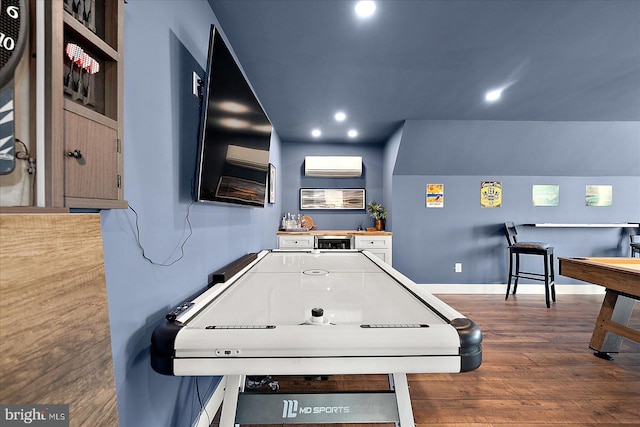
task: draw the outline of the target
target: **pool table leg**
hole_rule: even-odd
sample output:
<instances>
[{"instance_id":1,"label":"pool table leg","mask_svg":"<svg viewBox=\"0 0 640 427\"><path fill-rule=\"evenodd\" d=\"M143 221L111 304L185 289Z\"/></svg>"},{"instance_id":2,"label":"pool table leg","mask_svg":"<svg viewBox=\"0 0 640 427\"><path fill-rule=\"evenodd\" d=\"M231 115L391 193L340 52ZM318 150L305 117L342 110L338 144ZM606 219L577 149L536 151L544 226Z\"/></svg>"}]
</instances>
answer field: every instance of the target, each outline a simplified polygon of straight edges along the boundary
<instances>
[{"instance_id":1,"label":"pool table leg","mask_svg":"<svg viewBox=\"0 0 640 427\"><path fill-rule=\"evenodd\" d=\"M598 357L608 360L613 360L613 357L608 353L618 353L622 342L623 336L632 339L637 333L626 326L630 318L635 303L634 299L624 296L613 290L607 289L601 309L597 319L593 334L589 345L591 349L596 350L594 354Z\"/></svg>"},{"instance_id":2,"label":"pool table leg","mask_svg":"<svg viewBox=\"0 0 640 427\"><path fill-rule=\"evenodd\" d=\"M415 427L415 425L409 391L408 381L405 373L396 373L388 375L391 387L395 392L399 418L399 423L400 427Z\"/></svg>"}]
</instances>

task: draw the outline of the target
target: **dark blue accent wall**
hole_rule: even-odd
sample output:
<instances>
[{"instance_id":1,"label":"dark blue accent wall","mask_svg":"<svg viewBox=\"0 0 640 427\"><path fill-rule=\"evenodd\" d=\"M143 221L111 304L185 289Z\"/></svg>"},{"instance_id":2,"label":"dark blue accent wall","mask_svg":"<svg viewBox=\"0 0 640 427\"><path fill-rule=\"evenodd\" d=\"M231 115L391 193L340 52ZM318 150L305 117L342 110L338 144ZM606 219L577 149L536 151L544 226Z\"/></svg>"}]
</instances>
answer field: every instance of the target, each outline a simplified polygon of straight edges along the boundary
<instances>
[{"instance_id":1,"label":"dark blue accent wall","mask_svg":"<svg viewBox=\"0 0 640 427\"><path fill-rule=\"evenodd\" d=\"M403 129L392 179L393 193L393 258L395 267L418 283L506 283L508 263L502 224L510 220L517 224L543 222L564 223L599 223L640 221L640 123L634 122L523 122L407 121ZM522 240L547 241L555 247L556 256L629 256L628 231L619 228L585 229L537 229L519 226ZM501 180L503 188L503 207L490 209L480 207L480 180ZM533 184L556 184L560 186L560 202L558 207L532 207L532 188ZM585 207L585 185L613 185L613 205L609 207ZM428 183L442 183L445 187L444 208L426 208L425 190ZM463 262L463 273L454 273L455 262ZM569 279L558 277L558 283L576 283ZM532 269L541 267L527 264ZM395 154L390 150L386 157Z\"/></svg>"},{"instance_id":2,"label":"dark blue accent wall","mask_svg":"<svg viewBox=\"0 0 640 427\"><path fill-rule=\"evenodd\" d=\"M138 213L138 223L132 210L106 210L101 213L105 265L119 421L120 427L163 426L190 426L199 408L196 388L205 397L214 378L199 379L163 376L151 370L149 356L150 336L154 327L162 321L167 311L206 287L208 274L247 253L273 247L280 211L280 197L275 205L267 205L264 209L204 204L190 204L196 156L199 101L192 93L192 71L198 71L202 77L206 62L210 25L217 22L207 1L131 1L125 7L125 81L124 154L125 198ZM280 141L274 133L271 144L271 160L280 170ZM143 258L140 243L145 255L157 264L152 264Z\"/></svg>"},{"instance_id":3,"label":"dark blue accent wall","mask_svg":"<svg viewBox=\"0 0 640 427\"><path fill-rule=\"evenodd\" d=\"M378 144L338 144L320 143L316 144L287 142L282 142L282 205L283 213L303 214L311 216L318 228L334 230L355 230L360 223L364 228L373 227L373 221L365 210L300 210L299 188L365 188L365 194L366 202L375 200L386 205L383 192L383 146ZM356 178L321 178L304 176L304 156L361 156L363 160L363 176Z\"/></svg>"},{"instance_id":4,"label":"dark blue accent wall","mask_svg":"<svg viewBox=\"0 0 640 427\"><path fill-rule=\"evenodd\" d=\"M490 174L530 176L640 176L640 122L524 122L514 121L408 120L405 124L394 175L471 175Z\"/></svg>"},{"instance_id":5,"label":"dark blue accent wall","mask_svg":"<svg viewBox=\"0 0 640 427\"><path fill-rule=\"evenodd\" d=\"M391 203L393 200L393 173L404 129L404 124L399 127L386 144L383 153L383 190L384 200L389 202L389 207L391 207ZM393 228L393 209L388 209L388 216L386 222L386 228L390 230Z\"/></svg>"}]
</instances>

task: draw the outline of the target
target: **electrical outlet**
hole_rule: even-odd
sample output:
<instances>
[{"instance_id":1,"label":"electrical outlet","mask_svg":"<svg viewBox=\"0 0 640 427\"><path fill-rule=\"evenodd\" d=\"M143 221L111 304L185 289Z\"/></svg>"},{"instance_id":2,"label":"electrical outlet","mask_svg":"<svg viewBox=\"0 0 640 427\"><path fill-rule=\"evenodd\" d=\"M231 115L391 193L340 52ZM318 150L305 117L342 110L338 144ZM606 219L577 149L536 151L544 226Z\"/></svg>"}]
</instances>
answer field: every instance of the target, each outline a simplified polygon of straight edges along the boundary
<instances>
[{"instance_id":1,"label":"electrical outlet","mask_svg":"<svg viewBox=\"0 0 640 427\"><path fill-rule=\"evenodd\" d=\"M193 95L198 96L199 96L199 88L201 79L199 75L194 71L193 74L192 87L192 91Z\"/></svg>"},{"instance_id":2,"label":"electrical outlet","mask_svg":"<svg viewBox=\"0 0 640 427\"><path fill-rule=\"evenodd\" d=\"M462 271L462 263L455 263L454 271L457 273L463 272Z\"/></svg>"}]
</instances>

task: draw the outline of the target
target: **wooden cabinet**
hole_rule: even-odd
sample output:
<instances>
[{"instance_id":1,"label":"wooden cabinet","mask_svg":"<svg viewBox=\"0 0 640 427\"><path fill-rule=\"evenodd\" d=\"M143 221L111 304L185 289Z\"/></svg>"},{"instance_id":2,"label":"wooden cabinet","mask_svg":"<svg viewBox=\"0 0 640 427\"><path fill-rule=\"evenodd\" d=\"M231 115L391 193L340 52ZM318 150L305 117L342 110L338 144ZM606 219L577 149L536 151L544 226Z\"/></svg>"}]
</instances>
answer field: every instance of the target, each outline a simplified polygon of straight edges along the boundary
<instances>
[{"instance_id":1,"label":"wooden cabinet","mask_svg":"<svg viewBox=\"0 0 640 427\"><path fill-rule=\"evenodd\" d=\"M390 265L392 264L392 236L388 235L355 235L355 248L358 249L366 250L377 256Z\"/></svg>"},{"instance_id":2,"label":"wooden cabinet","mask_svg":"<svg viewBox=\"0 0 640 427\"><path fill-rule=\"evenodd\" d=\"M65 151L67 155L65 162L65 200L74 204L81 204L83 199L94 199L117 200L119 188L118 183L118 161L119 147L117 130L71 112L65 110L65 139Z\"/></svg>"},{"instance_id":3,"label":"wooden cabinet","mask_svg":"<svg viewBox=\"0 0 640 427\"><path fill-rule=\"evenodd\" d=\"M45 50L45 189L45 204L50 207L83 208L126 208L128 203L124 200L123 153L123 106L124 0L58 0L45 2L45 30L47 34Z\"/></svg>"}]
</instances>

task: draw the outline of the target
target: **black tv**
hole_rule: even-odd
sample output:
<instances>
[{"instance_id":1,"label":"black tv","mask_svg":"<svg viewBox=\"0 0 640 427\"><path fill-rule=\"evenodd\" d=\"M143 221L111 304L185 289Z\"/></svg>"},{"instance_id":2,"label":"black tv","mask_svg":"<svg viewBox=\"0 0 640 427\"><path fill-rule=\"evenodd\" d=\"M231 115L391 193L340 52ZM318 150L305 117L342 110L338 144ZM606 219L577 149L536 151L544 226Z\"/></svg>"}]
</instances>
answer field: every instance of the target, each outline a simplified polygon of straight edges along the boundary
<instances>
[{"instance_id":1,"label":"black tv","mask_svg":"<svg viewBox=\"0 0 640 427\"><path fill-rule=\"evenodd\" d=\"M194 194L196 201L243 205L250 207L264 207L267 190L267 182L269 166L269 152L272 127L270 121L257 98L216 27L211 25L207 67L202 86L202 95L198 154Z\"/></svg>"}]
</instances>

